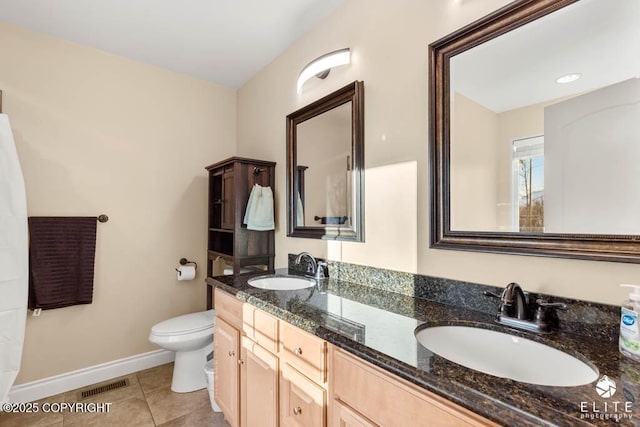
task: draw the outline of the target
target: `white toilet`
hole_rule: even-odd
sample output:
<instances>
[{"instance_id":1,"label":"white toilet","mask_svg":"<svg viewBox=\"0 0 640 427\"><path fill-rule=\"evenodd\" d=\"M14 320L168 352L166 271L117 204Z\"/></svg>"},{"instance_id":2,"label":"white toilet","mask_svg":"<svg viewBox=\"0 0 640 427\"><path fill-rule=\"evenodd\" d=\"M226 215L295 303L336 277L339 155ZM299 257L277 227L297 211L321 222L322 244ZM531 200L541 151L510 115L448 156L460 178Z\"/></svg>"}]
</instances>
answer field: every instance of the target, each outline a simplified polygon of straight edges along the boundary
<instances>
[{"instance_id":1,"label":"white toilet","mask_svg":"<svg viewBox=\"0 0 640 427\"><path fill-rule=\"evenodd\" d=\"M213 329L215 322L215 310L209 310L176 317L163 321L153 326L148 339L152 343L159 347L176 352L171 390L180 393L190 392L205 388L207 384L203 371L203 366L207 360L207 355L213 351Z\"/></svg>"}]
</instances>

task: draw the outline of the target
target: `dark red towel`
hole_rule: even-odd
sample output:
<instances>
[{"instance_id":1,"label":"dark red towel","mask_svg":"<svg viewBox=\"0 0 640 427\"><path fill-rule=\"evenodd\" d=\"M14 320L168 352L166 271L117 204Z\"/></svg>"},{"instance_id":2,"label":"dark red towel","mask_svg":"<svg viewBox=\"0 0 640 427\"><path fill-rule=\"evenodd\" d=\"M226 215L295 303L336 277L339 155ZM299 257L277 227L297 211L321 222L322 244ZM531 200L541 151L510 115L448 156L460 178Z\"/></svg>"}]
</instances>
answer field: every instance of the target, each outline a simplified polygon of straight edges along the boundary
<instances>
[{"instance_id":1,"label":"dark red towel","mask_svg":"<svg viewBox=\"0 0 640 427\"><path fill-rule=\"evenodd\" d=\"M28 217L30 240L29 256L30 268L29 293L29 308L53 309L80 304L88 304L92 303L96 236L96 217Z\"/></svg>"}]
</instances>

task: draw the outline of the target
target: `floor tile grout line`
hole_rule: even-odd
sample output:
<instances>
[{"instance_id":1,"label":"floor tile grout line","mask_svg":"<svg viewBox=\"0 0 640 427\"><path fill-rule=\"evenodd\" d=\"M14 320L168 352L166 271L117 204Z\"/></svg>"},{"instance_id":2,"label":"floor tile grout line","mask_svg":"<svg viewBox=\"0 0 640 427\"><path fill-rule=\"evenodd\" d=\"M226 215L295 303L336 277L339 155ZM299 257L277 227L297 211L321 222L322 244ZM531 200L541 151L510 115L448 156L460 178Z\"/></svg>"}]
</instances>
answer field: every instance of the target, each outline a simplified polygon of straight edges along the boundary
<instances>
[{"instance_id":1,"label":"floor tile grout line","mask_svg":"<svg viewBox=\"0 0 640 427\"><path fill-rule=\"evenodd\" d=\"M156 426L158 425L152 411L146 398L146 395L144 400L154 425L154 427L158 427Z\"/></svg>"},{"instance_id":2,"label":"floor tile grout line","mask_svg":"<svg viewBox=\"0 0 640 427\"><path fill-rule=\"evenodd\" d=\"M158 425L155 418L148 401L148 396L147 392L143 386L139 376L140 372L144 372L145 371L141 371L136 373L136 378L141 388L147 410L148 410L154 425L154 427L157 427Z\"/></svg>"}]
</instances>

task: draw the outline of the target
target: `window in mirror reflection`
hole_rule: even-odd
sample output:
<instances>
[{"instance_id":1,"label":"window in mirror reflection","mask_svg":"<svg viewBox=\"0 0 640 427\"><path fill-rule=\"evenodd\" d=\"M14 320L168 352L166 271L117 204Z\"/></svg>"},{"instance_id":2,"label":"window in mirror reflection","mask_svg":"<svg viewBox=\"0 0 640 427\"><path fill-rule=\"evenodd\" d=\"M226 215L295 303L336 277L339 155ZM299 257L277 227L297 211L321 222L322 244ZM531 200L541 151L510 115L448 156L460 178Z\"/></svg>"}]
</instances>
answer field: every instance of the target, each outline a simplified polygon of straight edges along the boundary
<instances>
[{"instance_id":1,"label":"window in mirror reflection","mask_svg":"<svg viewBox=\"0 0 640 427\"><path fill-rule=\"evenodd\" d=\"M544 136L538 136L529 138L517 139L512 142L513 155L512 160L513 175L512 180L512 198L513 230L523 232L544 232Z\"/></svg>"},{"instance_id":2,"label":"window in mirror reflection","mask_svg":"<svg viewBox=\"0 0 640 427\"><path fill-rule=\"evenodd\" d=\"M297 163L298 191L296 198L296 226L304 226L308 227L329 225L341 225L350 226L352 214L351 209L352 191L351 162L352 138L351 117L352 103L348 102L297 125Z\"/></svg>"}]
</instances>

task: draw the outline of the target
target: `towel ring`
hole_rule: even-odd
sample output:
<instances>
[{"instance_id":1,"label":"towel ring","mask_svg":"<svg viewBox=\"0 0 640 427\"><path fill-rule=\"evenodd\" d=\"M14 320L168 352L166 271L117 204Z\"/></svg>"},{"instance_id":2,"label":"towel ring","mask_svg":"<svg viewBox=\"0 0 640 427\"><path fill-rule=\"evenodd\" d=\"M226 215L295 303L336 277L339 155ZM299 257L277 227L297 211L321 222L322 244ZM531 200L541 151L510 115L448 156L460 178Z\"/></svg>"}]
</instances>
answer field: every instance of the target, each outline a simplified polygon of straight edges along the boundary
<instances>
[{"instance_id":1,"label":"towel ring","mask_svg":"<svg viewBox=\"0 0 640 427\"><path fill-rule=\"evenodd\" d=\"M266 170L263 168L258 167L254 167L253 173L255 174L253 175L258 175Z\"/></svg>"}]
</instances>

